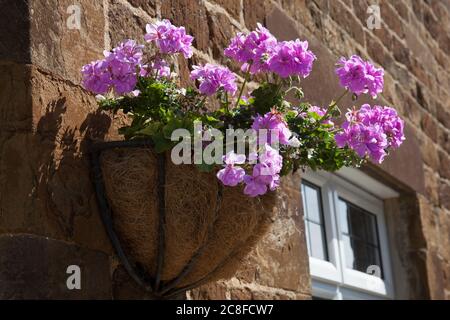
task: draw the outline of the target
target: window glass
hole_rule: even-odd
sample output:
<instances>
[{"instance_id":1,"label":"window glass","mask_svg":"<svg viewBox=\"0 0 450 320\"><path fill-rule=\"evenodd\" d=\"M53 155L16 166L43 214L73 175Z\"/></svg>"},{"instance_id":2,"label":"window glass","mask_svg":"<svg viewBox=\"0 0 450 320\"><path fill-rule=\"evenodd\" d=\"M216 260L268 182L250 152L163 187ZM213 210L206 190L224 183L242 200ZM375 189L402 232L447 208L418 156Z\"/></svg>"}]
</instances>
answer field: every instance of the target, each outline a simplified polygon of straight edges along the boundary
<instances>
[{"instance_id":1,"label":"window glass","mask_svg":"<svg viewBox=\"0 0 450 320\"><path fill-rule=\"evenodd\" d=\"M321 196L321 192L320 188L306 181L302 181L302 196L305 219L305 229L309 256L324 260L328 260L325 231L323 220L323 213Z\"/></svg>"},{"instance_id":2,"label":"window glass","mask_svg":"<svg viewBox=\"0 0 450 320\"><path fill-rule=\"evenodd\" d=\"M366 272L368 267L374 265L378 266L382 272L381 256L380 251L376 216L369 212L360 208L339 197L339 203L338 208L340 220L342 242L344 247L345 263L348 268L364 272Z\"/></svg>"}]
</instances>

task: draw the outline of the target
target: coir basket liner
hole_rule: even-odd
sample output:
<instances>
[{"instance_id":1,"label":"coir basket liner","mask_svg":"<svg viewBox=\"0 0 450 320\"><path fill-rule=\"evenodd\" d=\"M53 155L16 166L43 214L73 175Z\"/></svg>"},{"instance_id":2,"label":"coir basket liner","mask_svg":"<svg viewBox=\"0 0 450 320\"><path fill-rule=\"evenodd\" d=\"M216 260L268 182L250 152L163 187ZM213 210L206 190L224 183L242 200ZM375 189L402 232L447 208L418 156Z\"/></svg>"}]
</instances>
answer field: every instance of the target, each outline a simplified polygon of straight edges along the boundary
<instances>
[{"instance_id":1,"label":"coir basket liner","mask_svg":"<svg viewBox=\"0 0 450 320\"><path fill-rule=\"evenodd\" d=\"M233 276L245 256L268 229L272 222L276 204L276 194L271 192L260 198L251 198L243 194L241 187L223 187L213 173L202 173L193 165L174 165L170 159L170 154L156 154L153 150L151 142L138 140L131 141L107 142L96 144L93 149L92 160L96 190L103 221L119 257L132 278L157 297L171 297L210 281Z\"/></svg>"}]
</instances>

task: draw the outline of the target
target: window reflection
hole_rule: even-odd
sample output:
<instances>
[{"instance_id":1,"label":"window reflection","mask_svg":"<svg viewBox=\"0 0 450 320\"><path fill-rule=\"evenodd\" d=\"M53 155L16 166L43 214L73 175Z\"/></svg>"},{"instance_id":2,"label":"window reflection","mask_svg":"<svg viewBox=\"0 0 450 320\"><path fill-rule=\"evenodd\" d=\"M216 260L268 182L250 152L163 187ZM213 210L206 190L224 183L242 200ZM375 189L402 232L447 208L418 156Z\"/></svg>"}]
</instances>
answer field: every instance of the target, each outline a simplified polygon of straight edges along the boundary
<instances>
[{"instance_id":1,"label":"window reflection","mask_svg":"<svg viewBox=\"0 0 450 320\"><path fill-rule=\"evenodd\" d=\"M345 263L348 268L364 272L366 272L368 267L372 265L378 266L383 274L382 267L376 216L368 211L364 210L339 197L338 210L342 238L342 242L344 247Z\"/></svg>"}]
</instances>

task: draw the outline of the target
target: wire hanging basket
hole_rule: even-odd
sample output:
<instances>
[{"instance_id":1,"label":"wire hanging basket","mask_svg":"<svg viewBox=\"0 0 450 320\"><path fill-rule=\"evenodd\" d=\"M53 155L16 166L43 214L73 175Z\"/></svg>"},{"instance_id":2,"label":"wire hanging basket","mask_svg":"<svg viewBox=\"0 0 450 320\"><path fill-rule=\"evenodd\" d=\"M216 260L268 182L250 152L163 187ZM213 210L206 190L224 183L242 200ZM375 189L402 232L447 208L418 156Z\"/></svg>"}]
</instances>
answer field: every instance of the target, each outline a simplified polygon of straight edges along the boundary
<instances>
[{"instance_id":1,"label":"wire hanging basket","mask_svg":"<svg viewBox=\"0 0 450 320\"><path fill-rule=\"evenodd\" d=\"M141 287L157 299L170 299L208 282L232 277L242 263L242 261L273 223L277 205L277 193L271 192L260 198L251 198L243 194L240 187L223 187L214 174L201 172L193 165L174 165L167 154L154 152L151 140L130 140L95 143L91 148L91 166L96 195L102 220L117 255L132 279Z\"/></svg>"}]
</instances>

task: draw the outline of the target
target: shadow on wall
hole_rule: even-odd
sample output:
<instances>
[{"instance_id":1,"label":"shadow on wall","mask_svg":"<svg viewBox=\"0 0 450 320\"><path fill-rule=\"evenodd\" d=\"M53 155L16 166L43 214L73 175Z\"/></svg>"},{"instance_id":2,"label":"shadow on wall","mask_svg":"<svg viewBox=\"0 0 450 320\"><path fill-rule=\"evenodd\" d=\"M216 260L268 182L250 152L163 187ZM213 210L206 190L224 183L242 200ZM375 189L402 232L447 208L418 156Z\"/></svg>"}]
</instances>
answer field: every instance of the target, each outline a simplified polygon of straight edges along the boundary
<instances>
[{"instance_id":1,"label":"shadow on wall","mask_svg":"<svg viewBox=\"0 0 450 320\"><path fill-rule=\"evenodd\" d=\"M89 166L88 150L93 140L104 140L111 125L111 120L109 116L98 111L88 114L78 130L76 127L66 127L62 128L63 116L66 111L66 98L62 97L52 102L47 105L45 115L38 121L36 133L53 147L47 150L49 162L41 165L38 178L39 184L47 191L48 211L52 213L52 218L56 220L59 226L70 239L74 236L74 216L82 216L86 217L92 214L91 205L93 190L88 170ZM77 130L82 136L81 142L76 138Z\"/></svg>"}]
</instances>

